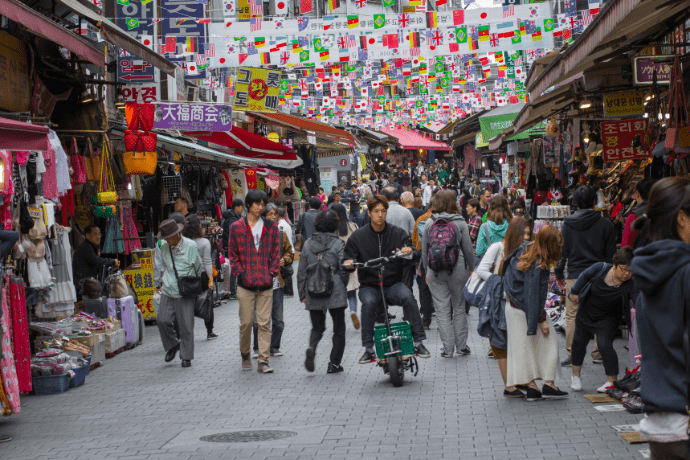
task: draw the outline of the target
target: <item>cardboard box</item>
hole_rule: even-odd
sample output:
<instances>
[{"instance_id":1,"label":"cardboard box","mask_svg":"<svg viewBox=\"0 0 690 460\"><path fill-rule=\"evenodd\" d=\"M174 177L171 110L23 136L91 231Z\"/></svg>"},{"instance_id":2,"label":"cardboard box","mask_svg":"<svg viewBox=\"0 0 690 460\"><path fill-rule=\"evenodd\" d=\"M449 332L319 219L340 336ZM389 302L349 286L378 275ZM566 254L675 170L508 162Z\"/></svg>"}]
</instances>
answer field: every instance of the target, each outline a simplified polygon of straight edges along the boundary
<instances>
[{"instance_id":1,"label":"cardboard box","mask_svg":"<svg viewBox=\"0 0 690 460\"><path fill-rule=\"evenodd\" d=\"M102 364L106 361L105 352L105 341L103 342L97 342L91 350L92 354L91 363L92 365L99 362Z\"/></svg>"},{"instance_id":2,"label":"cardboard box","mask_svg":"<svg viewBox=\"0 0 690 460\"><path fill-rule=\"evenodd\" d=\"M124 348L126 344L126 334L124 329L120 329L116 331L116 332L118 339L118 349Z\"/></svg>"},{"instance_id":3,"label":"cardboard box","mask_svg":"<svg viewBox=\"0 0 690 460\"><path fill-rule=\"evenodd\" d=\"M90 336L70 336L69 339L83 344L91 348L97 343L105 341L105 334L99 334L94 334Z\"/></svg>"},{"instance_id":4,"label":"cardboard box","mask_svg":"<svg viewBox=\"0 0 690 460\"><path fill-rule=\"evenodd\" d=\"M116 330L105 334L105 342L104 340L105 353L114 353L118 348L119 341Z\"/></svg>"}]
</instances>

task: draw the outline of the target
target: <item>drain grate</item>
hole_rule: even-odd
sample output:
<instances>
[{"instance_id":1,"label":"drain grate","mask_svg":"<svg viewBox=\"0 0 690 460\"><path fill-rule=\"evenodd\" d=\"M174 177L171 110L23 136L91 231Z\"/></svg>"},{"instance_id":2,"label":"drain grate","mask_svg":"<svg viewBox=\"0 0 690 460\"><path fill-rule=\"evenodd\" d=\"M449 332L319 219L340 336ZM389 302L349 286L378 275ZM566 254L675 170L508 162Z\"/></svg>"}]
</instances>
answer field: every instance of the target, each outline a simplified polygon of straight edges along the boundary
<instances>
[{"instance_id":1,"label":"drain grate","mask_svg":"<svg viewBox=\"0 0 690 460\"><path fill-rule=\"evenodd\" d=\"M205 436L200 438L200 441L220 443L239 443L269 441L277 440L297 436L299 433L288 431L263 430L259 431L246 431L226 433L222 433Z\"/></svg>"}]
</instances>

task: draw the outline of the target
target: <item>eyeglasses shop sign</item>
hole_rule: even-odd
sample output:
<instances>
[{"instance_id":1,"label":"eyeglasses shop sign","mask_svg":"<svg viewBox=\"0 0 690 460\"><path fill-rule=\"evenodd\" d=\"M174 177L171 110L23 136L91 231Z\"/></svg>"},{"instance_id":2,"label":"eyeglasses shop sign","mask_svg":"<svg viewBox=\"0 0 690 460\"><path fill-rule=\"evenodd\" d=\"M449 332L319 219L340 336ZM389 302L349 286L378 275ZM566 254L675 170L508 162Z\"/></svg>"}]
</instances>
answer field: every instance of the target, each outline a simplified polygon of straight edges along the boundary
<instances>
[{"instance_id":1,"label":"eyeglasses shop sign","mask_svg":"<svg viewBox=\"0 0 690 460\"><path fill-rule=\"evenodd\" d=\"M230 105L189 104L174 104L158 104L156 108L154 119L154 127L160 129L178 130L187 131L230 131L232 127L232 109Z\"/></svg>"}]
</instances>

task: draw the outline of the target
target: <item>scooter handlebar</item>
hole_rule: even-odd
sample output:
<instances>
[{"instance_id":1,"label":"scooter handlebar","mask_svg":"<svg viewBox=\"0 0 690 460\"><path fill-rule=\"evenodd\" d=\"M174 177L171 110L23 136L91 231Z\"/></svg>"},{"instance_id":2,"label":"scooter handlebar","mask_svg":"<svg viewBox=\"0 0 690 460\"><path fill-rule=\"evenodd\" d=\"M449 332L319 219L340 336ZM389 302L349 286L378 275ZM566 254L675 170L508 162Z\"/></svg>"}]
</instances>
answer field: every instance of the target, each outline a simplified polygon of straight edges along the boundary
<instances>
[{"instance_id":1,"label":"scooter handlebar","mask_svg":"<svg viewBox=\"0 0 690 460\"><path fill-rule=\"evenodd\" d=\"M399 251L390 256L387 256L371 259L363 263L361 262L353 262L352 266L359 268L368 268L377 267L384 264L393 259L405 257L405 255L400 251Z\"/></svg>"}]
</instances>

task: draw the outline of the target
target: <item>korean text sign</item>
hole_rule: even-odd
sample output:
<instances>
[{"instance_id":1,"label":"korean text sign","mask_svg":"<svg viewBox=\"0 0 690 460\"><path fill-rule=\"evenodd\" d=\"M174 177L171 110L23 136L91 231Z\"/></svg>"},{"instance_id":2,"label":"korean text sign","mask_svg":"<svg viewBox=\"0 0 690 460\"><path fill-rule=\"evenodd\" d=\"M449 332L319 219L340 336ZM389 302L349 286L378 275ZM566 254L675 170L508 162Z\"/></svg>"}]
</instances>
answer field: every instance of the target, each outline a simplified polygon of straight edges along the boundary
<instances>
[{"instance_id":1,"label":"korean text sign","mask_svg":"<svg viewBox=\"0 0 690 460\"><path fill-rule=\"evenodd\" d=\"M633 92L613 93L604 95L604 102L605 116L608 117L634 115L638 115L644 113L644 97L642 92Z\"/></svg>"},{"instance_id":2,"label":"korean text sign","mask_svg":"<svg viewBox=\"0 0 690 460\"><path fill-rule=\"evenodd\" d=\"M193 131L230 131L232 128L232 109L230 106L216 105L192 104L180 103L174 103L170 104L157 104L154 120L154 127L161 129Z\"/></svg>"},{"instance_id":3,"label":"korean text sign","mask_svg":"<svg viewBox=\"0 0 690 460\"><path fill-rule=\"evenodd\" d=\"M237 76L233 109L240 111L246 111L269 112L277 109L280 92L281 75L281 71L273 71L265 69L241 67L237 71Z\"/></svg>"},{"instance_id":4,"label":"korean text sign","mask_svg":"<svg viewBox=\"0 0 690 460\"><path fill-rule=\"evenodd\" d=\"M605 162L636 159L650 157L651 153L646 152L640 148L635 148L631 147L632 140L636 135L644 132L646 125L646 120L642 119L631 119L629 120L609 121L601 123L603 143L603 156Z\"/></svg>"},{"instance_id":5,"label":"korean text sign","mask_svg":"<svg viewBox=\"0 0 690 460\"><path fill-rule=\"evenodd\" d=\"M191 0L160 0L161 9L163 13L164 18L161 22L162 26L162 33L163 37L176 37L177 50L176 55L181 54L186 51L186 39L189 37L197 38L198 48L203 51L203 46L207 41L206 26L202 23L198 23L195 19L200 19L205 17L205 4ZM167 57L171 62L180 63L183 61L190 61L194 59L193 54L180 57L168 55ZM186 78L197 79L203 77L195 76L184 77ZM179 18L184 18L186 21L180 21Z\"/></svg>"},{"instance_id":6,"label":"korean text sign","mask_svg":"<svg viewBox=\"0 0 690 460\"><path fill-rule=\"evenodd\" d=\"M151 47L155 46L155 34L151 28L141 26L131 30L127 26L128 19L136 19L146 24L156 17L157 5L157 1L155 0L145 4L141 2L129 2L127 5L115 2L116 13L115 24L137 41L141 41L144 35L150 34ZM149 83L155 81L154 66L123 50L119 50L118 55L118 81L124 83Z\"/></svg>"}]
</instances>

